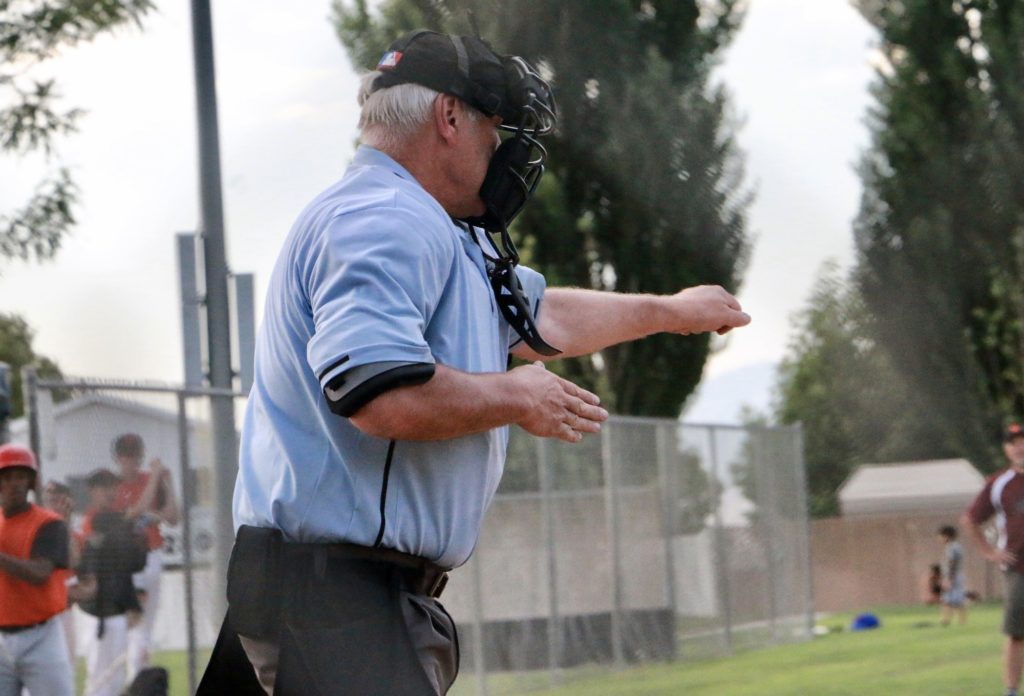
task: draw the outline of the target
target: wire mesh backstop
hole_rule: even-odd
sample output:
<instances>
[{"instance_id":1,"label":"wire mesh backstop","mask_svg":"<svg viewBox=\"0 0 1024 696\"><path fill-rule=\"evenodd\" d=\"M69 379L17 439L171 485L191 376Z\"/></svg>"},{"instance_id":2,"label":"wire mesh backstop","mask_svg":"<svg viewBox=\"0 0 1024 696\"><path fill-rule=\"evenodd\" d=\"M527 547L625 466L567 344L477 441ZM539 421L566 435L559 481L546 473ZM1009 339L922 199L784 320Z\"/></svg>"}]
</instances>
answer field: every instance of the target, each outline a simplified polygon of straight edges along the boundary
<instances>
[{"instance_id":1,"label":"wire mesh backstop","mask_svg":"<svg viewBox=\"0 0 1024 696\"><path fill-rule=\"evenodd\" d=\"M516 429L511 437L507 468L471 561L453 573L443 600L460 627L461 676L452 694L516 694L635 663L687 659L811 636L813 612L801 436L799 429L681 424L672 420L612 417L600 434L575 445L534 438ZM215 554L231 542L217 539L213 522L213 461L208 396L201 391L138 384L38 382L27 400L35 405L28 419L11 423L12 440L38 444L44 480L61 480L70 486L76 505L73 526L88 505L84 479L98 467L112 468L111 441L124 432L138 433L146 443L147 458L160 457L167 468L182 510L181 524L163 527L163 580L153 637L154 661L172 666L172 694L190 694L214 639L223 608L222 583L215 575ZM80 649L90 636L72 636Z\"/></svg>"}]
</instances>

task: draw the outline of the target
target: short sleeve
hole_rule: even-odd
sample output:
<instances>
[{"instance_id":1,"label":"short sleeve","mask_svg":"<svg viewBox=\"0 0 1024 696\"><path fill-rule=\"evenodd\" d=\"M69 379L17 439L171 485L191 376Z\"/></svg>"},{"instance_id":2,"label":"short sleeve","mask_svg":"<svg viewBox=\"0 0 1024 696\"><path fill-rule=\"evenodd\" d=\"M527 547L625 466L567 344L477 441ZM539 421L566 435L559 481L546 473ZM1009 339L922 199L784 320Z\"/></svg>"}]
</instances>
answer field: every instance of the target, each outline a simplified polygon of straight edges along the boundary
<instances>
[{"instance_id":1,"label":"short sleeve","mask_svg":"<svg viewBox=\"0 0 1024 696\"><path fill-rule=\"evenodd\" d=\"M69 567L69 538L67 524L60 520L53 520L40 527L33 542L30 554L31 558L42 558L52 561L57 568L65 568Z\"/></svg>"},{"instance_id":2,"label":"short sleeve","mask_svg":"<svg viewBox=\"0 0 1024 696\"><path fill-rule=\"evenodd\" d=\"M337 376L361 366L380 364L434 364L434 359L425 337L425 330L442 295L454 262L455 239L451 231L432 216L422 219L403 209L377 206L336 216L328 224L317 246L313 249L307 285L314 325L314 334L307 347L307 362L325 388Z\"/></svg>"},{"instance_id":3,"label":"short sleeve","mask_svg":"<svg viewBox=\"0 0 1024 696\"><path fill-rule=\"evenodd\" d=\"M515 269L523 289L523 293L531 310L535 322L539 323L543 299L546 288L546 281L544 276L531 268L519 265ZM510 326L508 350L510 351L524 339Z\"/></svg>"},{"instance_id":4,"label":"short sleeve","mask_svg":"<svg viewBox=\"0 0 1024 696\"><path fill-rule=\"evenodd\" d=\"M994 477L987 480L985 485L968 508L966 513L969 519L976 524L982 524L995 514L995 509L991 500L991 495Z\"/></svg>"}]
</instances>

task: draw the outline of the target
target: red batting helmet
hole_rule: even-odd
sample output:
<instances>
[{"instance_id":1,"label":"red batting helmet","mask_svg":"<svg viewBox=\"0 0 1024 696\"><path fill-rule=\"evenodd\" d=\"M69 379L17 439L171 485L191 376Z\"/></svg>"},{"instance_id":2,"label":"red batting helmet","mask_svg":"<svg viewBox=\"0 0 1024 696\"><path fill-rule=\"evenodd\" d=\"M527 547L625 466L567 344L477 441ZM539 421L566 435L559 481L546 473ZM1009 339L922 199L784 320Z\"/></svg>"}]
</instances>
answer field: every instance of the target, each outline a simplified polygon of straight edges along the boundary
<instances>
[{"instance_id":1,"label":"red batting helmet","mask_svg":"<svg viewBox=\"0 0 1024 696\"><path fill-rule=\"evenodd\" d=\"M31 450L23 446L10 443L0 446L0 470L8 468L18 467L27 468L36 474L38 471L38 466L34 455Z\"/></svg>"}]
</instances>

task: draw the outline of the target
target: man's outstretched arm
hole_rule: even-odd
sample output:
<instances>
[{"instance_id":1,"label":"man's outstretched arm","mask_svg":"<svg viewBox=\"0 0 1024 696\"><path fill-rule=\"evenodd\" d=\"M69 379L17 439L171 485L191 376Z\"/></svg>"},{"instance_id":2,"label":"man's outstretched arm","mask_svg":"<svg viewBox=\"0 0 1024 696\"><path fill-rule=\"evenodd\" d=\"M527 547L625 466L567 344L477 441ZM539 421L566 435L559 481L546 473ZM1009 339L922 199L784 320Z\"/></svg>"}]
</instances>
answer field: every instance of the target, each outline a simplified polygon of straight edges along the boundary
<instances>
[{"instance_id":1,"label":"man's outstretched arm","mask_svg":"<svg viewBox=\"0 0 1024 696\"><path fill-rule=\"evenodd\" d=\"M616 344L641 338L655 333L666 332L684 335L709 332L724 333L750 323L750 316L744 312L736 298L719 286L696 286L671 295L629 294L570 288L550 288L545 292L538 328L545 341L563 352L559 356L538 356L523 342L512 351L518 357L530 360L547 360L588 354Z\"/></svg>"},{"instance_id":2,"label":"man's outstretched arm","mask_svg":"<svg viewBox=\"0 0 1024 696\"><path fill-rule=\"evenodd\" d=\"M599 397L545 370L539 362L502 373L470 374L438 364L433 377L423 384L397 388L379 395L351 416L352 423L367 434L390 439L423 440L449 439L515 423L534 435L578 442L584 433L598 432L608 413L599 407ZM546 341L563 351L560 357L584 355L613 345L660 332L687 334L715 331L722 334L751 322L733 296L719 286L700 286L665 296L613 293L589 290L556 288L546 291L539 329ZM522 343L512 351L518 357L531 360L543 359Z\"/></svg>"}]
</instances>

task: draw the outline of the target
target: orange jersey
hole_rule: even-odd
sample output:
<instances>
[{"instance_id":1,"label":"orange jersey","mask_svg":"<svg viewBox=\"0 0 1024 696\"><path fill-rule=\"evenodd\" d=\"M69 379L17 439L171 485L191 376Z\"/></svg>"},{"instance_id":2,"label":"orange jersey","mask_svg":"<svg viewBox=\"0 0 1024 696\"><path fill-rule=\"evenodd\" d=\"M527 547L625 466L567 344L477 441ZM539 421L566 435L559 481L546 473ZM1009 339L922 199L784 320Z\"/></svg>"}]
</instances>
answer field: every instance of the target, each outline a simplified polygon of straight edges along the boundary
<instances>
[{"instance_id":1,"label":"orange jersey","mask_svg":"<svg viewBox=\"0 0 1024 696\"><path fill-rule=\"evenodd\" d=\"M150 472L140 472L133 481L122 480L117 489L113 508L117 511L124 512L138 503L149 480ZM163 538L159 529L159 522L155 520L145 527L145 532L147 547L151 550L162 548L163 544ZM158 492L150 509L145 512L157 513L160 508L158 503L163 494L161 482Z\"/></svg>"},{"instance_id":2,"label":"orange jersey","mask_svg":"<svg viewBox=\"0 0 1024 696\"><path fill-rule=\"evenodd\" d=\"M68 569L55 569L42 585L35 585L0 570L0 626L10 627L27 626L43 622L67 608L67 594L66 581L70 573ZM25 560L31 558L31 551L38 532L45 524L63 519L54 512L31 504L29 510L8 519L0 513L0 552Z\"/></svg>"}]
</instances>

